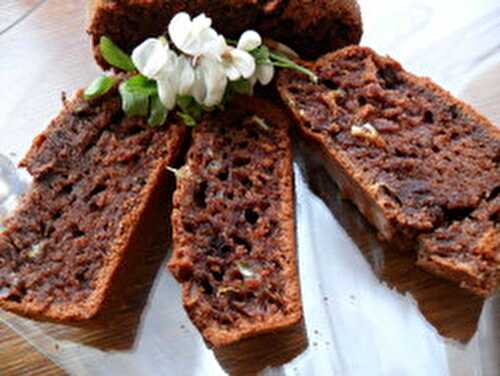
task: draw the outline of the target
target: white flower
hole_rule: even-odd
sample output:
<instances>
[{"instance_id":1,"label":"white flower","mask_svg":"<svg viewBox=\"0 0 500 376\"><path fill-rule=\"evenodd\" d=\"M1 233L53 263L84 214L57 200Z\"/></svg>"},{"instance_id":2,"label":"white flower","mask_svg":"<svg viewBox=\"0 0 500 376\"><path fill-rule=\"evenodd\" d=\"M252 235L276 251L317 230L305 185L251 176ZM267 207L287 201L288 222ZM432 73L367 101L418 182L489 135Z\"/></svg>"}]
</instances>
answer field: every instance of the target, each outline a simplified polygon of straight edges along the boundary
<instances>
[{"instance_id":1,"label":"white flower","mask_svg":"<svg viewBox=\"0 0 500 376\"><path fill-rule=\"evenodd\" d=\"M139 72L146 77L157 82L158 92L160 99L167 109L171 110L175 107L178 95L193 96L198 103L208 107L214 107L222 102L229 80L234 81L241 79L249 80L253 88L257 81L266 86L272 79L274 75L274 67L271 63L257 64L255 59L251 52L262 45L262 38L256 31L250 30L243 33L240 38L236 47L229 46L223 36L218 34L211 26L213 21L203 14L192 19L187 13L181 12L172 19L168 27L170 39L180 52L180 57L171 49L165 38L155 39L148 39L133 51L132 59Z\"/></svg>"},{"instance_id":2,"label":"white flower","mask_svg":"<svg viewBox=\"0 0 500 376\"><path fill-rule=\"evenodd\" d=\"M157 81L158 93L160 99L167 109L171 110L175 107L177 95L190 95L195 76L190 60L183 55L179 56L170 49L167 41L163 39L156 39L150 38L137 47L132 54L132 59L135 65L141 74L150 79Z\"/></svg>"},{"instance_id":3,"label":"white flower","mask_svg":"<svg viewBox=\"0 0 500 376\"><path fill-rule=\"evenodd\" d=\"M175 108L178 88L178 83L175 77L169 72L163 72L162 76L157 79L158 95L161 101L164 105L169 111Z\"/></svg>"},{"instance_id":4,"label":"white flower","mask_svg":"<svg viewBox=\"0 0 500 376\"><path fill-rule=\"evenodd\" d=\"M180 56L178 59L175 73L179 81L178 90L178 95L191 95L192 88L194 84L195 78L195 71L190 61L184 56Z\"/></svg>"},{"instance_id":5,"label":"white flower","mask_svg":"<svg viewBox=\"0 0 500 376\"><path fill-rule=\"evenodd\" d=\"M227 51L222 55L222 63L224 67L225 72L227 76L231 81L235 81L241 78L247 79L251 77L255 72L256 67L255 60L248 52L235 48L229 47Z\"/></svg>"},{"instance_id":6,"label":"white flower","mask_svg":"<svg viewBox=\"0 0 500 376\"><path fill-rule=\"evenodd\" d=\"M217 38L217 34L213 28L211 28L212 20L203 14L201 14L193 19L185 12L180 12L171 21L168 28L170 38L177 48L185 54L196 57L201 55L207 51L207 43Z\"/></svg>"},{"instance_id":7,"label":"white flower","mask_svg":"<svg viewBox=\"0 0 500 376\"><path fill-rule=\"evenodd\" d=\"M169 49L168 43L160 41L159 39L153 38L149 38L135 48L132 54L132 61L141 74L150 79L157 79L168 64L173 62L175 58L175 53Z\"/></svg>"},{"instance_id":8,"label":"white flower","mask_svg":"<svg viewBox=\"0 0 500 376\"><path fill-rule=\"evenodd\" d=\"M254 57L249 52L257 48L262 44L262 40L259 34L254 31L247 31L241 36L236 48L227 45L223 37L213 50L218 51L222 50L221 57L221 61L224 67L227 76L231 81L235 81L241 78L248 79L254 75L256 68L256 63Z\"/></svg>"},{"instance_id":9,"label":"white flower","mask_svg":"<svg viewBox=\"0 0 500 376\"><path fill-rule=\"evenodd\" d=\"M192 89L192 94L197 102L211 108L221 103L225 93L227 85L227 78L223 67L219 61L212 56L208 55L209 56L203 56L199 59L198 64L195 70L195 80Z\"/></svg>"},{"instance_id":10,"label":"white flower","mask_svg":"<svg viewBox=\"0 0 500 376\"><path fill-rule=\"evenodd\" d=\"M269 63L264 64L259 64L257 65L254 73L250 79L252 86L258 81L262 86L268 85L272 80L274 76L275 70L273 64ZM248 51L254 50L262 45L262 39L258 33L252 30L250 30L243 33L238 43L238 48Z\"/></svg>"},{"instance_id":11,"label":"white flower","mask_svg":"<svg viewBox=\"0 0 500 376\"><path fill-rule=\"evenodd\" d=\"M254 75L250 78L250 81L253 87L257 81L262 85L265 86L269 84L272 80L274 76L275 72L275 69L273 65L269 63L270 64L263 64L257 65Z\"/></svg>"},{"instance_id":12,"label":"white flower","mask_svg":"<svg viewBox=\"0 0 500 376\"><path fill-rule=\"evenodd\" d=\"M248 30L243 33L240 38L237 45L237 48L241 50L247 51L251 51L261 46L262 44L262 39L258 32L252 30Z\"/></svg>"},{"instance_id":13,"label":"white flower","mask_svg":"<svg viewBox=\"0 0 500 376\"><path fill-rule=\"evenodd\" d=\"M177 94L178 80L175 76L178 58L174 51L170 50L168 43L163 40L150 38L145 41L135 49L132 54L132 59L134 64L141 74L150 79L157 81L158 91L159 98L168 110L174 109Z\"/></svg>"}]
</instances>

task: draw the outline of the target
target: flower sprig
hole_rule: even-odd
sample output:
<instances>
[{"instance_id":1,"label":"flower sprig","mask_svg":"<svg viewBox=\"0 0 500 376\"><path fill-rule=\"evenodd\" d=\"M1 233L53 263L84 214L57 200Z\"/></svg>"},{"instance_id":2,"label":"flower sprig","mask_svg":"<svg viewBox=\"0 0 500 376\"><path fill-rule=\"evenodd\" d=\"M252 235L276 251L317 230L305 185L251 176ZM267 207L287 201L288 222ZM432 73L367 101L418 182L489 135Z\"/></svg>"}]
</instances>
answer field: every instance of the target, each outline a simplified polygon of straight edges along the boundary
<instances>
[{"instance_id":1,"label":"flower sprig","mask_svg":"<svg viewBox=\"0 0 500 376\"><path fill-rule=\"evenodd\" d=\"M261 37L256 31L250 30L243 33L238 41L228 41L211 27L213 21L202 13L193 19L186 13L182 12L174 16L168 27L168 37L149 38L134 49L130 57L105 36L101 37L99 48L102 56L111 66L127 72L133 72L131 77L121 83L119 87L123 111L129 116L147 117L151 127L164 124L169 112L177 108L177 115L189 126L194 126L204 113L224 106L235 93L240 94L252 95L257 82L264 86L272 81L276 68L294 69L309 76L314 83L318 79L313 72L282 55L269 49L263 42ZM95 80L85 91L85 97L90 100L106 93L115 85L116 79L111 76L102 76Z\"/></svg>"}]
</instances>

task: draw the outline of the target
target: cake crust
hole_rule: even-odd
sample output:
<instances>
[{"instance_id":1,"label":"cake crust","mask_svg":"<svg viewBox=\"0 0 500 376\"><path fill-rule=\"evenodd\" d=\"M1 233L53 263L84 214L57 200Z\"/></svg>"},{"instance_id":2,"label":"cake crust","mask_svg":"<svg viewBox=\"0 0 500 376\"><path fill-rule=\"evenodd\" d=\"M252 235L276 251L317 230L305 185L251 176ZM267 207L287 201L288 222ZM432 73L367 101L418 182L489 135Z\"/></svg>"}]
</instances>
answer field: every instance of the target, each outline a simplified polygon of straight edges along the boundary
<instances>
[{"instance_id":1,"label":"cake crust","mask_svg":"<svg viewBox=\"0 0 500 376\"><path fill-rule=\"evenodd\" d=\"M198 0L194 1L174 0L96 0L92 9L88 31L92 38L95 56L99 64L105 68L110 68L100 55L98 47L100 36L107 36L123 49L130 53L132 49L149 37L157 37L165 33L170 20L177 12L184 11L193 16L204 13L213 19L215 29L226 37L236 39L246 30L253 29L261 33L263 37L274 39L289 46L305 57L316 57L323 53L349 45L359 43L362 33L362 24L360 10L355 0L324 0L312 2L275 0L267 1L241 0Z\"/></svg>"}]
</instances>

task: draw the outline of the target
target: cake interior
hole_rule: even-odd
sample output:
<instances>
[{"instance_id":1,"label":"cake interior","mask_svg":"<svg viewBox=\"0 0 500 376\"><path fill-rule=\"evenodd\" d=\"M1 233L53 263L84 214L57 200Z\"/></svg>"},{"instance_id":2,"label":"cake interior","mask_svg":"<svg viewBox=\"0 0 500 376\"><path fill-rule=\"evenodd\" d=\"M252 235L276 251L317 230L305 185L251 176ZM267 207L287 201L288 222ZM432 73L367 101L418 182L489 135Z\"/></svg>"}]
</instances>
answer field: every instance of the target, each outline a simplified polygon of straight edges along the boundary
<instances>
[{"instance_id":1,"label":"cake interior","mask_svg":"<svg viewBox=\"0 0 500 376\"><path fill-rule=\"evenodd\" d=\"M296 113L306 132L320 140L366 190L371 191L379 203L383 203L382 210L401 232L411 236L466 218L486 199L500 187L500 139L486 120L473 113L425 79L419 79L404 72L399 64L390 59L381 57L362 48L354 48L320 59L314 67L321 81L321 85L314 85L301 75L289 74L283 85L286 99Z\"/></svg>"},{"instance_id":2,"label":"cake interior","mask_svg":"<svg viewBox=\"0 0 500 376\"><path fill-rule=\"evenodd\" d=\"M185 306L191 318L210 343L217 345L248 332L276 328L301 315L295 256L293 185L290 142L287 127L283 127L283 117L262 116L276 109L263 107L259 115L244 106L241 110L229 110L211 121L201 124L194 130L192 146L188 153L187 164L181 171L180 182L175 196L173 221L174 231L174 256L169 267L183 284Z\"/></svg>"},{"instance_id":3,"label":"cake interior","mask_svg":"<svg viewBox=\"0 0 500 376\"><path fill-rule=\"evenodd\" d=\"M301 134L316 146L316 152L338 184L344 196L352 200L372 224L376 226L385 239L397 243L403 238L410 249L418 249L418 263L426 269L452 280L480 295L489 295L499 286L500 230L497 199L500 185L500 133L490 122L426 78L418 78L404 71L398 63L389 58L380 56L367 48L351 47L323 57L311 66L320 78L320 85L311 84L303 75L287 72L280 79L280 93L300 124Z\"/></svg>"},{"instance_id":4,"label":"cake interior","mask_svg":"<svg viewBox=\"0 0 500 376\"><path fill-rule=\"evenodd\" d=\"M28 311L42 313L50 310L55 317L70 315L85 316L98 306L103 293L112 275L114 266L119 263L151 189L156 183L164 162L174 158L180 137L175 128L151 129L142 118L125 118L117 95L92 103L84 102L80 92L78 98L65 109L42 136L38 137L22 165L28 169L34 178L33 186L23 199L15 214L5 221L5 229L0 238L0 299L8 304L22 306Z\"/></svg>"}]
</instances>

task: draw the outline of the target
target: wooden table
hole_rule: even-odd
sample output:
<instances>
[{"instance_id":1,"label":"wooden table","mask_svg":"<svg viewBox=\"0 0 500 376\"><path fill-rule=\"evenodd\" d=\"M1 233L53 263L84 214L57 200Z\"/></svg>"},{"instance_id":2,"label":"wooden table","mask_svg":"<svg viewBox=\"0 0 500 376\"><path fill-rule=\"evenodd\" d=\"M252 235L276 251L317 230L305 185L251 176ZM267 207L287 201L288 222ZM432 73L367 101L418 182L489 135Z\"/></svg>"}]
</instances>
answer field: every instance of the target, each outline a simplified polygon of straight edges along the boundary
<instances>
[{"instance_id":1,"label":"wooden table","mask_svg":"<svg viewBox=\"0 0 500 376\"><path fill-rule=\"evenodd\" d=\"M418 74L430 76L456 94L471 102L496 123L500 123L500 8L494 0L462 1L361 0L365 22L365 37L363 42L381 52L393 55ZM61 91L70 92L89 83L99 72L92 59L88 39L84 31L86 22L86 6L84 1L70 0L2 0L0 7L0 82L1 86L0 129L9 136L0 138L0 151L17 162L31 142L23 135L44 129L48 119L59 110ZM408 291L413 294L426 318L443 334L468 341L476 330L477 322L483 301L465 296L448 285L415 269L408 259L386 255L384 270L377 270L377 261L373 260L372 265L382 280L402 291ZM59 375L65 372L5 324L0 323L0 375ZM449 302L468 301L467 307L444 312L440 310L442 302L436 301L435 296L448 296L456 294ZM491 321L500 322L500 311L498 298L493 305ZM339 221L344 227L355 228L356 224L339 212ZM240 361L229 358L230 368ZM340 209L334 203L329 203L333 212ZM449 354L450 358L462 356L459 352ZM463 373L452 367L451 372L458 375ZM486 375L498 375L495 370ZM374 255L366 254L368 260Z\"/></svg>"}]
</instances>

